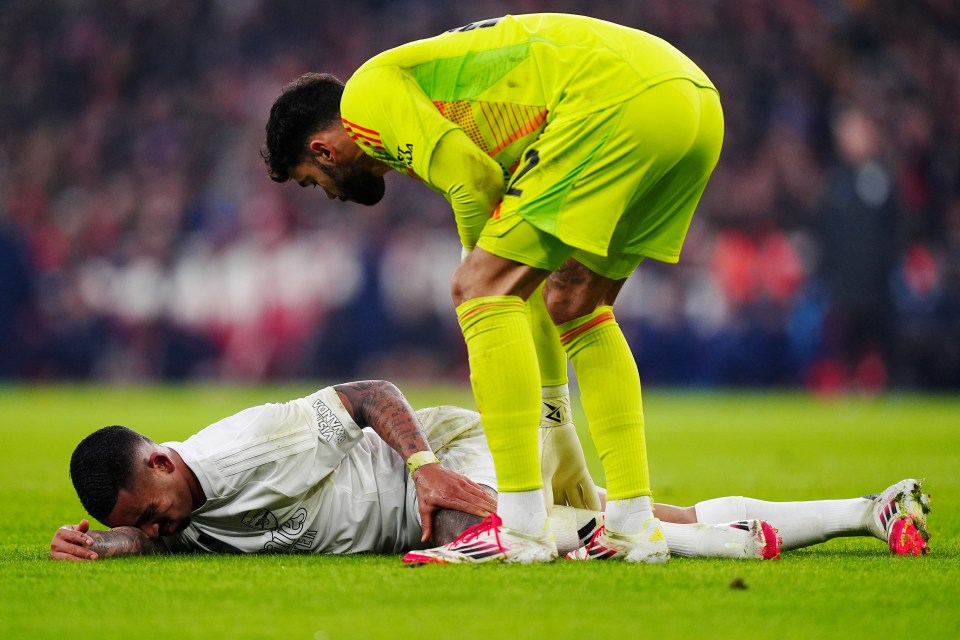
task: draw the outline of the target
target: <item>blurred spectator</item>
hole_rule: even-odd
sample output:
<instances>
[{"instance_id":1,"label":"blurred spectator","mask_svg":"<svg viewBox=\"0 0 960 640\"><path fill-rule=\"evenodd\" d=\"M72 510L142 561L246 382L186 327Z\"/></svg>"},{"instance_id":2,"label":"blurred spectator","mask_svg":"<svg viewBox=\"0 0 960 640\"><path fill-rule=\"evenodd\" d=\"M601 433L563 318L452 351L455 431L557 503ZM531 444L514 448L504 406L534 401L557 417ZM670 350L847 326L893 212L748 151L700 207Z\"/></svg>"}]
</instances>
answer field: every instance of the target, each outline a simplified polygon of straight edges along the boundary
<instances>
[{"instance_id":1,"label":"blurred spectator","mask_svg":"<svg viewBox=\"0 0 960 640\"><path fill-rule=\"evenodd\" d=\"M249 0L7 0L0 4L0 208L10 223L0 228L0 376L29 378L172 379L367 375L465 379L464 352L449 305L448 280L458 252L452 217L444 200L410 181L391 180L385 202L362 212L268 180L258 154L268 107L283 85L306 70L323 69L344 77L379 50L505 12L564 11L609 19L660 34L691 54L721 89L727 125L724 152L690 231L680 265L667 268L649 260L627 284L618 314L647 383L715 385L805 385L822 390L909 388L960 389L960 98L960 4L947 0L918 0L908 5L870 1L731 0L724 2L536 0L442 3L431 0L356 0L350 3Z\"/></svg>"},{"instance_id":2,"label":"blurred spectator","mask_svg":"<svg viewBox=\"0 0 960 640\"><path fill-rule=\"evenodd\" d=\"M12 379L29 374L27 363L29 356L29 337L31 333L31 321L34 316L33 268L29 258L27 245L19 229L0 219L0 379Z\"/></svg>"},{"instance_id":3,"label":"blurred spectator","mask_svg":"<svg viewBox=\"0 0 960 640\"><path fill-rule=\"evenodd\" d=\"M833 305L828 321L834 353L829 354L857 385L874 392L885 387L892 346L893 317L890 284L897 263L900 220L900 209L892 172L885 160L878 126L872 117L860 107L843 106L835 117L832 125L836 159L827 165L820 216L823 273Z\"/></svg>"}]
</instances>

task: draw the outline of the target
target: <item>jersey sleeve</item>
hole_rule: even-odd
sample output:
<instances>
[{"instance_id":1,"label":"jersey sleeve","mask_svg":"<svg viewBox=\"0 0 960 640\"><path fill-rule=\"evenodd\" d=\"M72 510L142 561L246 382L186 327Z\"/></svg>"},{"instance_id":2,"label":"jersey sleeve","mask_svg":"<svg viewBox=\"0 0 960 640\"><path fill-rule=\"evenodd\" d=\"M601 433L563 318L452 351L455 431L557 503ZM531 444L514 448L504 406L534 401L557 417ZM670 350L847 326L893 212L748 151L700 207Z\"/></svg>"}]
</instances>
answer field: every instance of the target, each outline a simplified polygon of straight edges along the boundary
<instances>
[{"instance_id":1,"label":"jersey sleeve","mask_svg":"<svg viewBox=\"0 0 960 640\"><path fill-rule=\"evenodd\" d=\"M436 189L443 193L453 210L462 246L472 250L478 240L482 229L503 197L506 187L500 165L474 145L462 130L448 131L437 146L431 165L431 178Z\"/></svg>"},{"instance_id":2,"label":"jersey sleeve","mask_svg":"<svg viewBox=\"0 0 960 640\"><path fill-rule=\"evenodd\" d=\"M453 209L463 245L472 249L480 231L505 191L504 170L470 139L457 124L445 118L409 73L396 66L388 65L362 69L347 82L341 104L341 113L345 129L365 152L397 169L422 180L432 189L443 194Z\"/></svg>"},{"instance_id":3,"label":"jersey sleeve","mask_svg":"<svg viewBox=\"0 0 960 640\"><path fill-rule=\"evenodd\" d=\"M309 406L309 411L317 429L319 440L338 453L338 461L355 445L363 438L363 431L347 410L336 390L331 386L322 389L304 398L298 402Z\"/></svg>"},{"instance_id":4,"label":"jersey sleeve","mask_svg":"<svg viewBox=\"0 0 960 640\"><path fill-rule=\"evenodd\" d=\"M407 72L396 66L389 65L361 69L347 81L341 101L341 111L344 127L357 144L369 155L430 184L430 163L433 153L443 134L458 126L444 118L421 88Z\"/></svg>"}]
</instances>

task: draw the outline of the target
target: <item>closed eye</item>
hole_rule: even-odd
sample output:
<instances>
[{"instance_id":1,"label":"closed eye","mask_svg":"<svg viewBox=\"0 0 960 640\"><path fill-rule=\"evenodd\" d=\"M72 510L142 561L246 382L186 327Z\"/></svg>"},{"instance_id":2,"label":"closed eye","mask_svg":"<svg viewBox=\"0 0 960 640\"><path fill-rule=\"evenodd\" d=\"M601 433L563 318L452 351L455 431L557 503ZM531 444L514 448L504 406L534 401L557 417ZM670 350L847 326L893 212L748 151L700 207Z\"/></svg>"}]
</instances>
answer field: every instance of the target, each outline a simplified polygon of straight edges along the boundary
<instances>
[{"instance_id":1,"label":"closed eye","mask_svg":"<svg viewBox=\"0 0 960 640\"><path fill-rule=\"evenodd\" d=\"M142 527L152 519L154 512L152 508L147 508L140 516L134 526L138 528Z\"/></svg>"}]
</instances>

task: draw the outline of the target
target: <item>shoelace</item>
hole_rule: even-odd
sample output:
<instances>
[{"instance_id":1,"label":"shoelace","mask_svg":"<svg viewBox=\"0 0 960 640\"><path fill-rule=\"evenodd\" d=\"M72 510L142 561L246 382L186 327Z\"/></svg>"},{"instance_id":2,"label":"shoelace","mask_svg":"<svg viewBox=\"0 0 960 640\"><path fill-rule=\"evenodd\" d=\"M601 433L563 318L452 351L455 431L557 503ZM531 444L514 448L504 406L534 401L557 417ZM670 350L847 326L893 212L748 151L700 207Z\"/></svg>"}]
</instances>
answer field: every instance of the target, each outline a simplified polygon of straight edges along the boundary
<instances>
[{"instance_id":1,"label":"shoelace","mask_svg":"<svg viewBox=\"0 0 960 640\"><path fill-rule=\"evenodd\" d=\"M483 519L480 523L468 528L456 539L450 544L453 545L460 543L464 543L478 537L493 527L497 545L501 549L503 548L499 537L499 527L502 521L495 513Z\"/></svg>"},{"instance_id":2,"label":"shoelace","mask_svg":"<svg viewBox=\"0 0 960 640\"><path fill-rule=\"evenodd\" d=\"M595 531L589 543L586 548L586 555L589 557L591 551L597 544L597 540L600 535L604 533L605 529L605 525L600 525Z\"/></svg>"}]
</instances>

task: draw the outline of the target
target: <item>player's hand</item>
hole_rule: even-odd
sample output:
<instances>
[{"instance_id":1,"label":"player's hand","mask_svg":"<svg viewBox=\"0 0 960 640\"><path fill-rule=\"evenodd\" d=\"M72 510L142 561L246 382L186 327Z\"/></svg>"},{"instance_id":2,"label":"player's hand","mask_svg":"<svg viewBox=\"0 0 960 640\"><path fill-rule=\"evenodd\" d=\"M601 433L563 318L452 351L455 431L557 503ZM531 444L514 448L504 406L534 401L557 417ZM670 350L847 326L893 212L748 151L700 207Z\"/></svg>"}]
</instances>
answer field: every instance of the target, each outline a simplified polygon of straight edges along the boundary
<instances>
[{"instance_id":1,"label":"player's hand","mask_svg":"<svg viewBox=\"0 0 960 640\"><path fill-rule=\"evenodd\" d=\"M421 540L425 542L430 539L433 532L433 514L440 509L452 509L472 514L481 517L486 517L496 511L496 499L481 486L464 476L435 463L423 465L416 470L413 476L416 487L419 511L421 518L423 535Z\"/></svg>"},{"instance_id":2,"label":"player's hand","mask_svg":"<svg viewBox=\"0 0 960 640\"><path fill-rule=\"evenodd\" d=\"M597 511L603 510L596 487L587 469L580 440L573 424L568 423L556 426L540 426L541 458L541 468L545 497L547 504L565 505Z\"/></svg>"},{"instance_id":3,"label":"player's hand","mask_svg":"<svg viewBox=\"0 0 960 640\"><path fill-rule=\"evenodd\" d=\"M76 525L64 525L58 529L51 542L50 557L56 560L96 560L100 556L89 548L94 544L93 538L86 534L89 530L89 520L83 519Z\"/></svg>"}]
</instances>

